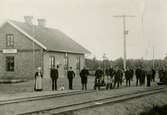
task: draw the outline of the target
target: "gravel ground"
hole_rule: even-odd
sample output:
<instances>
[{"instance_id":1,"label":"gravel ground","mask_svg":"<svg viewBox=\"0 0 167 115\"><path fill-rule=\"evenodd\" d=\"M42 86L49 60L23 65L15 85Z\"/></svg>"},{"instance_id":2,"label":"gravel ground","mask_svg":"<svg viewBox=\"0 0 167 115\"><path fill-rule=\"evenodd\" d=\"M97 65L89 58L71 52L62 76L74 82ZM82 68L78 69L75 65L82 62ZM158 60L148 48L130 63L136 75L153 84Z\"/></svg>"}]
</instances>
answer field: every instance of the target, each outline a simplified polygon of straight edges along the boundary
<instances>
[{"instance_id":1,"label":"gravel ground","mask_svg":"<svg viewBox=\"0 0 167 115\"><path fill-rule=\"evenodd\" d=\"M0 107L0 113L3 113L3 115L10 115L17 114L21 112L26 112L34 110L39 110L48 108L57 107L68 105L75 104L79 102L91 101L97 99L101 99L106 97L117 96L121 94L131 94L132 92L141 91L144 89L141 87L131 87L127 88L121 88L118 90L119 89L114 89L110 91L100 91L92 93L86 93L78 95L72 96L74 95L56 98L45 99L41 100L31 101L19 103L10 104L4 105ZM55 112L54 110L52 111L47 112L47 115L51 115ZM93 112L95 110L89 110ZM120 109L119 107L118 109ZM100 110L99 108L98 110Z\"/></svg>"},{"instance_id":2,"label":"gravel ground","mask_svg":"<svg viewBox=\"0 0 167 115\"><path fill-rule=\"evenodd\" d=\"M115 104L111 104L99 107L88 109L72 112L70 113L73 115L86 115L84 114L89 115L138 115L142 112L144 111L148 111L153 108L153 106L157 105L158 106L162 106L167 105L167 92L163 93L161 93L144 97L127 101L120 103Z\"/></svg>"}]
</instances>

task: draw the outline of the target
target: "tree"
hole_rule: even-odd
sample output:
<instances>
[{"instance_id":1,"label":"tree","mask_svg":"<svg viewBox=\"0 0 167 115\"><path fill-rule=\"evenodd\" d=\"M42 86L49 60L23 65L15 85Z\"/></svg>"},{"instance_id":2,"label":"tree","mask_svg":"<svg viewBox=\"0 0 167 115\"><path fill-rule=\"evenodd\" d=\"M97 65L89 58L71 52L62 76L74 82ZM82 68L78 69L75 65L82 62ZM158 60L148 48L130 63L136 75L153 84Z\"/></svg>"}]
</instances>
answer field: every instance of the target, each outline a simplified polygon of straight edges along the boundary
<instances>
[{"instance_id":1,"label":"tree","mask_svg":"<svg viewBox=\"0 0 167 115\"><path fill-rule=\"evenodd\" d=\"M99 66L99 61L95 59L97 58L95 57L92 59L86 59L85 62L86 66L90 69L92 70L96 70Z\"/></svg>"}]
</instances>

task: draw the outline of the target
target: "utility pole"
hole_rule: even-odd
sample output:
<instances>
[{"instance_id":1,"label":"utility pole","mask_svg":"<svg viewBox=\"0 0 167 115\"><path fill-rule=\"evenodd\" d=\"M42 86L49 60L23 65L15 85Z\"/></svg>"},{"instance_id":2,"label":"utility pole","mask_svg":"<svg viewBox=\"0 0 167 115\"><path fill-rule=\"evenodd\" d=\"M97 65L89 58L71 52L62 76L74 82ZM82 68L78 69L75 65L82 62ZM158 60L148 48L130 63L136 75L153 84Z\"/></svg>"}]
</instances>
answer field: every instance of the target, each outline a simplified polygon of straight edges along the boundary
<instances>
[{"instance_id":1,"label":"utility pole","mask_svg":"<svg viewBox=\"0 0 167 115\"><path fill-rule=\"evenodd\" d=\"M153 48L153 70L154 68L155 63L154 56L154 46Z\"/></svg>"},{"instance_id":2,"label":"utility pole","mask_svg":"<svg viewBox=\"0 0 167 115\"><path fill-rule=\"evenodd\" d=\"M104 53L102 57L103 57L103 79L105 75L105 62L104 62L106 58L106 54Z\"/></svg>"},{"instance_id":3,"label":"utility pole","mask_svg":"<svg viewBox=\"0 0 167 115\"><path fill-rule=\"evenodd\" d=\"M117 15L112 17L118 18L122 18L123 20L123 44L124 52L123 50L124 59L123 63L124 69L125 72L126 70L126 51L127 53L126 48L126 35L128 34L128 30L126 30L126 18L129 17L130 18L131 16L131 18L136 16L130 15Z\"/></svg>"}]
</instances>

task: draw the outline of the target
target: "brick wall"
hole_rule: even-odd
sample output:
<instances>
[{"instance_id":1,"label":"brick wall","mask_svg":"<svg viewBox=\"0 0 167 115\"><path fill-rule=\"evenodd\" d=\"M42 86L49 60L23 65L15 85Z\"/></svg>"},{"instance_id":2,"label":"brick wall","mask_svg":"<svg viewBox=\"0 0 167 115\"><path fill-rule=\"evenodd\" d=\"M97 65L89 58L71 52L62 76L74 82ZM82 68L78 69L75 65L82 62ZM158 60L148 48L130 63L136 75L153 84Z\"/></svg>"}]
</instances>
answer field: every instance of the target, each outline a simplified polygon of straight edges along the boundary
<instances>
[{"instance_id":1,"label":"brick wall","mask_svg":"<svg viewBox=\"0 0 167 115\"><path fill-rule=\"evenodd\" d=\"M7 77L16 78L23 78L30 79L33 77L36 70L36 67L41 66L42 66L42 50L39 46L34 43L28 38L14 28L8 24L5 24L0 30L0 77L7 78ZM14 49L17 49L18 52L14 54L5 54L1 51L4 49L9 49L7 48L6 47L6 34L14 34ZM15 71L13 72L6 72L6 62L5 57L7 56L14 56L15 58Z\"/></svg>"}]
</instances>

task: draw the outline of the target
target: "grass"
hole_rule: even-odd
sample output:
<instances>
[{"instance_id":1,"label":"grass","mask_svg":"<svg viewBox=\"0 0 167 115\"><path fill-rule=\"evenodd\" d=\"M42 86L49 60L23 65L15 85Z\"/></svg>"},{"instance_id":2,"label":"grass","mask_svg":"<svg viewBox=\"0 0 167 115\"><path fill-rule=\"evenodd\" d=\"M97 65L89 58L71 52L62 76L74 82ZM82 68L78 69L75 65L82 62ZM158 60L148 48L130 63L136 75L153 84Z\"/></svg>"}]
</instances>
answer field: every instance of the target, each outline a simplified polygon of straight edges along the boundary
<instances>
[{"instance_id":1,"label":"grass","mask_svg":"<svg viewBox=\"0 0 167 115\"><path fill-rule=\"evenodd\" d=\"M166 105L162 107L154 106L153 107L150 111L141 113L140 115L167 115L167 105Z\"/></svg>"}]
</instances>

